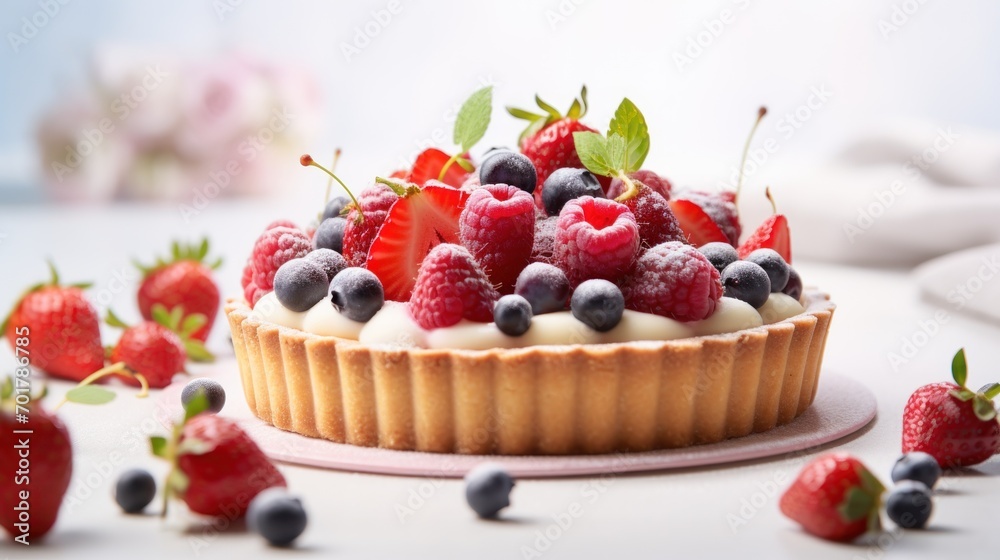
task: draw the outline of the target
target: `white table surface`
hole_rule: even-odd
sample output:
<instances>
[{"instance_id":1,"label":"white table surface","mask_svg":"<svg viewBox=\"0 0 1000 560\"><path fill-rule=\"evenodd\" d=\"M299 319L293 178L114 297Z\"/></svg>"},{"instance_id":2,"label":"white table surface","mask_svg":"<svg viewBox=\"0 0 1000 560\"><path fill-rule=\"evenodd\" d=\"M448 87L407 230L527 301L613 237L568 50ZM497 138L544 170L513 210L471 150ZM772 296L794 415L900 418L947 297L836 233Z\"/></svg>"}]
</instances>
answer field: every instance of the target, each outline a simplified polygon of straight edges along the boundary
<instances>
[{"instance_id":1,"label":"white table surface","mask_svg":"<svg viewBox=\"0 0 1000 560\"><path fill-rule=\"evenodd\" d=\"M888 532L877 546L832 544L808 536L778 512L777 496L764 494L777 481L780 492L803 465L804 457L793 457L646 475L519 482L502 522L479 522L465 504L461 481L353 474L281 465L291 489L304 496L310 523L295 552L269 549L258 539L239 530L208 531L176 506L169 520L122 515L110 496L117 471L132 466L146 467L160 477L166 469L146 451L145 433L163 430L152 421L153 399L136 400L131 389L119 387L119 398L104 407L66 406L59 412L72 433L75 453L74 477L68 494L80 497L76 504L65 503L57 526L42 544L27 550L4 543L0 558L115 558L127 551L148 558L328 557L333 558L533 558L532 548L545 558L763 557L776 558L996 558L996 545L991 543L1000 492L1000 457L942 482L929 532ZM948 378L950 360L957 347L967 347L972 387L997 379L1000 328L921 301L906 271L861 269L805 262L796 264L806 280L830 292L838 305L826 351L825 368L864 381L877 395L880 415L866 433L831 446L855 454L887 482L889 470L899 451L901 412L908 395L919 385ZM135 319L134 285L122 290L112 280L134 257L162 250L170 238L209 234L228 264L219 272L223 285L236 287L241 267L255 234L272 218L306 214L297 201L267 203L215 201L189 225L181 221L175 205L156 206L137 204L114 207L7 206L0 209L0 302L5 309L24 286L45 276L44 258L53 257L67 280L95 279L94 295L128 319ZM888 354L901 351L903 337L911 337L941 309L948 319L931 337L917 337L922 346L911 360L893 370ZM229 352L221 319L209 343L218 353ZM551 528L576 502L583 513L564 529ZM52 403L69 385L52 381ZM13 369L7 344L3 344L5 370ZM733 528L732 518L743 515L746 522ZM229 387L229 398L242 398L237 388ZM413 513L400 520L399 508L410 508ZM541 535L547 530L557 537L547 543Z\"/></svg>"}]
</instances>

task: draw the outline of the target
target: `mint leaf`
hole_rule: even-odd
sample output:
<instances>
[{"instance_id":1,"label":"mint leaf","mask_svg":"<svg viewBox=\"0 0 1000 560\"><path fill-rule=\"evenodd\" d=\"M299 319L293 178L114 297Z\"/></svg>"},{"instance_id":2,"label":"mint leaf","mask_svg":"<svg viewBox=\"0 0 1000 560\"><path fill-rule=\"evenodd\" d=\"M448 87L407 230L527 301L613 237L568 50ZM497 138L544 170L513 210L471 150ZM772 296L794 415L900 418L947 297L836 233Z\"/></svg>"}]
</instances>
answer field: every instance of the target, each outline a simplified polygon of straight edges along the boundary
<instances>
[{"instance_id":1,"label":"mint leaf","mask_svg":"<svg viewBox=\"0 0 1000 560\"><path fill-rule=\"evenodd\" d=\"M152 454L157 457L166 458L166 452L168 443L166 438L161 436L150 436L150 446Z\"/></svg>"},{"instance_id":2,"label":"mint leaf","mask_svg":"<svg viewBox=\"0 0 1000 560\"><path fill-rule=\"evenodd\" d=\"M639 170L649 152L650 140L647 124L642 114L632 101L625 97L619 106L610 122L607 137L611 137L615 134L622 136L626 144L626 153L621 169L626 173L631 173Z\"/></svg>"},{"instance_id":3,"label":"mint leaf","mask_svg":"<svg viewBox=\"0 0 1000 560\"><path fill-rule=\"evenodd\" d=\"M67 401L79 404L94 405L100 405L109 402L115 398L115 393L104 388L92 385L85 385L76 387L68 391L64 396Z\"/></svg>"},{"instance_id":4,"label":"mint leaf","mask_svg":"<svg viewBox=\"0 0 1000 560\"><path fill-rule=\"evenodd\" d=\"M964 348L962 348L954 356L952 364L952 375L954 380L960 387L964 387L967 379L967 365Z\"/></svg>"},{"instance_id":5,"label":"mint leaf","mask_svg":"<svg viewBox=\"0 0 1000 560\"><path fill-rule=\"evenodd\" d=\"M627 146L626 139L619 134L615 133L608 136L606 143L606 148L610 166L617 171L626 171Z\"/></svg>"},{"instance_id":6,"label":"mint leaf","mask_svg":"<svg viewBox=\"0 0 1000 560\"><path fill-rule=\"evenodd\" d=\"M491 119L492 103L492 86L488 86L473 93L460 109L457 115L454 127L454 143L461 146L461 151L465 152L472 148L485 134Z\"/></svg>"},{"instance_id":7,"label":"mint leaf","mask_svg":"<svg viewBox=\"0 0 1000 560\"><path fill-rule=\"evenodd\" d=\"M583 131L574 132L574 141L577 153L582 163L588 170L597 175L612 177L617 175L617 170L614 166L608 148L609 141L598 133Z\"/></svg>"}]
</instances>

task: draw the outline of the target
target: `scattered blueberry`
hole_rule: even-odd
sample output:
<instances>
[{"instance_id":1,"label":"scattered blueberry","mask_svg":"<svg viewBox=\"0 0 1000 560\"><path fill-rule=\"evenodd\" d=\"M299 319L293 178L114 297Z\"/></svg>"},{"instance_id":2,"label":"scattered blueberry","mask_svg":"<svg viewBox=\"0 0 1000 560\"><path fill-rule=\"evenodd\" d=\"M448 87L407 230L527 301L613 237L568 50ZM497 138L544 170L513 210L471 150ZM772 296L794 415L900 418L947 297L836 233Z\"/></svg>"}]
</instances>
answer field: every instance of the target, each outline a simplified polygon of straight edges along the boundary
<instances>
[{"instance_id":1,"label":"scattered blueberry","mask_svg":"<svg viewBox=\"0 0 1000 560\"><path fill-rule=\"evenodd\" d=\"M484 161L497 153L502 152L508 152L513 151L509 147L505 146L493 146L486 151L483 155L482 160Z\"/></svg>"},{"instance_id":2,"label":"scattered blueberry","mask_svg":"<svg viewBox=\"0 0 1000 560\"><path fill-rule=\"evenodd\" d=\"M596 198L604 198L604 192L596 176L586 169L568 168L561 168L553 172L545 181L543 185L542 200L545 211L550 216L557 216L568 201L584 196L592 196Z\"/></svg>"},{"instance_id":3,"label":"scattered blueberry","mask_svg":"<svg viewBox=\"0 0 1000 560\"><path fill-rule=\"evenodd\" d=\"M720 273L728 266L739 259L737 250L731 245L725 242L711 242L702 246L698 249L711 263Z\"/></svg>"},{"instance_id":4,"label":"scattered blueberry","mask_svg":"<svg viewBox=\"0 0 1000 560\"><path fill-rule=\"evenodd\" d=\"M156 482L150 473L142 469L131 469L122 473L117 480L115 488L115 499L124 512L132 514L141 513L154 499L156 492Z\"/></svg>"},{"instance_id":5,"label":"scattered blueberry","mask_svg":"<svg viewBox=\"0 0 1000 560\"><path fill-rule=\"evenodd\" d=\"M524 297L514 294L510 294L501 297L494 306L494 322L500 331L511 336L521 336L531 327L532 313L532 306Z\"/></svg>"},{"instance_id":6,"label":"scattered blueberry","mask_svg":"<svg viewBox=\"0 0 1000 560\"><path fill-rule=\"evenodd\" d=\"M313 242L316 249L326 248L338 252L342 252L344 231L346 224L346 219L342 217L332 217L324 220L317 228L315 233Z\"/></svg>"},{"instance_id":7,"label":"scattered blueberry","mask_svg":"<svg viewBox=\"0 0 1000 560\"><path fill-rule=\"evenodd\" d=\"M220 383L211 379L203 378L197 378L188 382L183 389L181 395L181 403L185 407L200 393L204 393L208 403L210 411L216 413L220 412L224 406L226 401L226 394L224 389Z\"/></svg>"},{"instance_id":8,"label":"scattered blueberry","mask_svg":"<svg viewBox=\"0 0 1000 560\"><path fill-rule=\"evenodd\" d=\"M926 452L911 452L903 455L894 464L891 474L892 482L897 483L907 479L920 482L929 488L933 488L942 474L942 470L935 458Z\"/></svg>"},{"instance_id":9,"label":"scattered blueberry","mask_svg":"<svg viewBox=\"0 0 1000 560\"><path fill-rule=\"evenodd\" d=\"M559 268L550 264L537 262L530 264L524 268L518 276L515 285L515 294L522 296L531 304L533 314L536 315L563 310L570 296L571 288L569 281L565 273Z\"/></svg>"},{"instance_id":10,"label":"scattered blueberry","mask_svg":"<svg viewBox=\"0 0 1000 560\"><path fill-rule=\"evenodd\" d=\"M303 258L319 265L325 272L330 282L339 272L347 267L347 262L341 254L335 250L326 248L320 248L312 251Z\"/></svg>"},{"instance_id":11,"label":"scattered blueberry","mask_svg":"<svg viewBox=\"0 0 1000 560\"><path fill-rule=\"evenodd\" d=\"M747 261L736 261L725 268L720 276L724 289L724 296L742 300L756 308L761 307L768 299L770 292L770 281L766 271L757 264Z\"/></svg>"},{"instance_id":12,"label":"scattered blueberry","mask_svg":"<svg viewBox=\"0 0 1000 560\"><path fill-rule=\"evenodd\" d=\"M360 267L348 267L337 274L330 284L330 292L332 303L340 313L352 320L360 322L366 322L380 310L384 303L384 291L381 283L374 273Z\"/></svg>"},{"instance_id":13,"label":"scattered blueberry","mask_svg":"<svg viewBox=\"0 0 1000 560\"><path fill-rule=\"evenodd\" d=\"M300 499L287 493L286 488L274 487L260 492L249 504L246 515L247 526L250 530L259 534L273 546L287 547L301 535L307 524L307 515L301 503Z\"/></svg>"},{"instance_id":14,"label":"scattered blueberry","mask_svg":"<svg viewBox=\"0 0 1000 560\"><path fill-rule=\"evenodd\" d=\"M307 311L326 296L329 283L326 273L320 265L304 258L296 258L286 262L276 272L274 278L274 291L277 298L282 305L291 311L300 312Z\"/></svg>"},{"instance_id":15,"label":"scattered blueberry","mask_svg":"<svg viewBox=\"0 0 1000 560\"><path fill-rule=\"evenodd\" d=\"M497 150L484 160L479 169L480 184L484 185L495 184L505 184L514 186L529 193L533 193L537 183L537 173L534 164L525 156L519 153L507 150Z\"/></svg>"},{"instance_id":16,"label":"scattered blueberry","mask_svg":"<svg viewBox=\"0 0 1000 560\"><path fill-rule=\"evenodd\" d=\"M801 297L803 289L803 283L801 277L794 268L789 267L789 279L782 292L787 295L798 301Z\"/></svg>"},{"instance_id":17,"label":"scattered blueberry","mask_svg":"<svg viewBox=\"0 0 1000 560\"><path fill-rule=\"evenodd\" d=\"M516 483L501 465L490 463L484 463L470 470L465 476L466 490L466 499L470 507L482 518L494 518L503 509L510 505L510 493Z\"/></svg>"},{"instance_id":18,"label":"scattered blueberry","mask_svg":"<svg viewBox=\"0 0 1000 560\"><path fill-rule=\"evenodd\" d=\"M331 218L340 216L343 210L351 201L347 196L341 195L337 195L329 200L329 201L325 207L321 217L321 221Z\"/></svg>"},{"instance_id":19,"label":"scattered blueberry","mask_svg":"<svg viewBox=\"0 0 1000 560\"><path fill-rule=\"evenodd\" d=\"M920 529L925 527L931 515L933 507L930 489L923 483L911 480L904 480L890 491L886 500L886 512L889 518L898 526L905 529Z\"/></svg>"},{"instance_id":20,"label":"scattered blueberry","mask_svg":"<svg viewBox=\"0 0 1000 560\"><path fill-rule=\"evenodd\" d=\"M782 292L789 280L790 274L790 267L784 260L781 255L772 249L763 248L755 250L748 255L744 260L755 263L765 270L770 280L771 292L775 293Z\"/></svg>"},{"instance_id":21,"label":"scattered blueberry","mask_svg":"<svg viewBox=\"0 0 1000 560\"><path fill-rule=\"evenodd\" d=\"M592 279L582 282L574 291L571 298L571 309L573 316L583 323L600 332L604 332L612 329L620 322L624 311L624 298L622 292L615 284L603 279Z\"/></svg>"}]
</instances>

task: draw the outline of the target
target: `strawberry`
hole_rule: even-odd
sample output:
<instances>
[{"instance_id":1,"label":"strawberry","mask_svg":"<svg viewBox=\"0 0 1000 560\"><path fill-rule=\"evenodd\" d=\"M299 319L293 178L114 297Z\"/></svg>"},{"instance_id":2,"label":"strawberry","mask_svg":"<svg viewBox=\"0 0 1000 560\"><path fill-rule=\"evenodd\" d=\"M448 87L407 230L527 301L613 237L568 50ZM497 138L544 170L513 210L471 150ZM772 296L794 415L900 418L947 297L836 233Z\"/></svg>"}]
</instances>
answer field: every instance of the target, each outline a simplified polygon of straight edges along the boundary
<instances>
[{"instance_id":1,"label":"strawberry","mask_svg":"<svg viewBox=\"0 0 1000 560\"><path fill-rule=\"evenodd\" d=\"M418 155L412 168L406 174L403 180L422 186L429 180L438 180L442 169L448 163L451 158L447 153L435 148L428 148ZM458 165L450 165L447 171L440 181L455 188L460 188L469 176L468 172ZM461 156L467 158L467 154Z\"/></svg>"},{"instance_id":2,"label":"strawberry","mask_svg":"<svg viewBox=\"0 0 1000 560\"><path fill-rule=\"evenodd\" d=\"M645 169L641 169L632 173L628 174L628 177L645 185L660 195L666 200L671 200L672 186L669 180L650 170ZM613 178L606 192L607 198L616 198L622 195L629 189L625 182L618 178Z\"/></svg>"},{"instance_id":3,"label":"strawberry","mask_svg":"<svg viewBox=\"0 0 1000 560\"><path fill-rule=\"evenodd\" d=\"M567 114L563 116L560 112L536 95L535 101L545 114L538 114L511 107L507 107L508 113L517 118L527 120L530 124L522 133L519 139L519 143L522 153L531 160L537 170L537 186L534 192L536 206L543 208L542 193L545 180L555 170L566 167L575 168L584 167L577 152L573 133L582 131L595 132L597 131L579 121L587 112L587 86L583 86L580 97L574 100ZM611 182L611 177L598 176L603 188L606 192Z\"/></svg>"},{"instance_id":4,"label":"strawberry","mask_svg":"<svg viewBox=\"0 0 1000 560\"><path fill-rule=\"evenodd\" d=\"M490 282L486 274L464 246L442 243L433 248L422 262L409 303L409 310L415 321L425 329L443 328L456 324L463 319L479 322L492 322L494 306L500 295Z\"/></svg>"},{"instance_id":5,"label":"strawberry","mask_svg":"<svg viewBox=\"0 0 1000 560\"><path fill-rule=\"evenodd\" d=\"M741 259L758 249L765 248L772 249L779 253L788 265L792 262L790 233L787 218L777 212L774 200L768 187L765 193L772 206L773 215L766 219L738 249L738 253Z\"/></svg>"},{"instance_id":6,"label":"strawberry","mask_svg":"<svg viewBox=\"0 0 1000 560\"><path fill-rule=\"evenodd\" d=\"M220 304L220 293L211 273L221 265L221 257L208 264L204 260L209 250L209 242L204 238L199 245L184 245L173 242L170 260L157 259L156 263L149 267L136 263L144 275L137 294L139 309L144 319L153 320L152 307L156 304L161 304L169 310L181 305L185 314L201 314L205 319L204 324L190 336L196 339L205 342L217 316Z\"/></svg>"},{"instance_id":7,"label":"strawberry","mask_svg":"<svg viewBox=\"0 0 1000 560\"><path fill-rule=\"evenodd\" d=\"M141 373L147 380L150 387L163 388L170 384L175 374L184 372L185 363L189 358L201 361L211 361L213 357L193 335L203 326L207 319L201 314L184 315L182 306L175 307L170 313L161 304L155 304L152 310L154 321L145 321L135 326L128 326L109 309L106 319L107 324L113 327L125 329L116 346L110 351L111 362L123 362L131 372ZM122 375L121 380L135 387L141 384L131 375Z\"/></svg>"},{"instance_id":8,"label":"strawberry","mask_svg":"<svg viewBox=\"0 0 1000 560\"><path fill-rule=\"evenodd\" d=\"M234 421L207 412L208 399L203 394L195 396L187 405L183 422L175 426L171 440L160 436L151 437L151 445L154 455L166 459L172 466L165 485L164 515L166 511L166 502L172 495L181 498L193 512L204 515L234 519L244 516L251 500L262 491L271 487L286 487L286 480L256 444Z\"/></svg>"},{"instance_id":9,"label":"strawberry","mask_svg":"<svg viewBox=\"0 0 1000 560\"><path fill-rule=\"evenodd\" d=\"M712 218L699 206L690 200L678 199L670 199L668 203L680 226L687 237L687 241L696 247L712 242L722 242L729 243L729 239Z\"/></svg>"},{"instance_id":10,"label":"strawberry","mask_svg":"<svg viewBox=\"0 0 1000 560\"><path fill-rule=\"evenodd\" d=\"M72 470L72 443L67 429L58 417L30 401L27 406L15 407L13 400L14 388L10 380L4 385L0 405L0 463L8 471L0 482L0 523L12 539L22 544L33 544L46 535L56 522L61 503L71 480ZM17 422L17 413L27 414L27 423ZM16 465L25 460L30 461L30 468L19 469ZM24 430L23 435L14 432Z\"/></svg>"},{"instance_id":11,"label":"strawberry","mask_svg":"<svg viewBox=\"0 0 1000 560\"><path fill-rule=\"evenodd\" d=\"M806 532L828 540L850 542L869 531L878 531L881 526L879 512L881 497L886 487L857 459L845 453L831 453L819 457L807 465L781 497L779 504L782 513L800 524Z\"/></svg>"},{"instance_id":12,"label":"strawberry","mask_svg":"<svg viewBox=\"0 0 1000 560\"><path fill-rule=\"evenodd\" d=\"M40 283L30 287L15 305L0 329L14 349L18 339L26 338L29 344L21 347L32 365L56 377L79 381L104 366L104 351L101 345L99 321L96 311L86 298L83 291L89 284L60 285L58 273L50 263L51 278L48 283Z\"/></svg>"},{"instance_id":13,"label":"strawberry","mask_svg":"<svg viewBox=\"0 0 1000 560\"><path fill-rule=\"evenodd\" d=\"M735 194L731 191L725 191L713 193L702 191L687 190L677 197L679 199L688 200L698 205L716 224L725 235L729 244L737 247L742 231L742 227L735 202Z\"/></svg>"},{"instance_id":14,"label":"strawberry","mask_svg":"<svg viewBox=\"0 0 1000 560\"><path fill-rule=\"evenodd\" d=\"M369 250L366 267L377 276L383 285L386 300L406 301L410 298L421 262L431 249L440 243L459 243L459 219L469 193L458 189L433 183L428 184L422 188L388 179L377 179L383 184L390 187L399 197L390 209Z\"/></svg>"},{"instance_id":15,"label":"strawberry","mask_svg":"<svg viewBox=\"0 0 1000 560\"><path fill-rule=\"evenodd\" d=\"M992 383L975 392L966 388L967 368L964 349L960 349L953 358L952 375L955 383L934 383L920 387L911 395L904 409L903 420L902 452L920 451L933 455L942 468L970 466L986 461L1000 450L1000 426L992 399L1000 393L1000 384Z\"/></svg>"}]
</instances>

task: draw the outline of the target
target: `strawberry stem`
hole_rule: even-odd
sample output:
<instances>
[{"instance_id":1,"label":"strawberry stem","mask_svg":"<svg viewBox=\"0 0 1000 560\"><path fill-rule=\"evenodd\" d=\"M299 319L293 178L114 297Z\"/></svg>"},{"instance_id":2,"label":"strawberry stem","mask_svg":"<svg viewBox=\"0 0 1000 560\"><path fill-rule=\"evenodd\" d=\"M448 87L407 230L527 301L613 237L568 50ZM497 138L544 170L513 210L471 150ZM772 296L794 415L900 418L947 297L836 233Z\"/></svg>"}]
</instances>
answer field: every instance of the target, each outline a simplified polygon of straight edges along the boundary
<instances>
[{"instance_id":1,"label":"strawberry stem","mask_svg":"<svg viewBox=\"0 0 1000 560\"><path fill-rule=\"evenodd\" d=\"M442 167L437 179L439 181L443 181L446 174L451 165L455 163L461 155L456 153L449 158Z\"/></svg>"},{"instance_id":2,"label":"strawberry stem","mask_svg":"<svg viewBox=\"0 0 1000 560\"><path fill-rule=\"evenodd\" d=\"M763 106L759 108L757 117L748 136L743 149L739 170L739 176L734 199L738 199L745 173L745 165L750 145L756 131L761 121L767 112L767 108Z\"/></svg>"},{"instance_id":3,"label":"strawberry stem","mask_svg":"<svg viewBox=\"0 0 1000 560\"><path fill-rule=\"evenodd\" d=\"M361 206L351 191L341 179L330 170L325 167L314 160L310 155L307 154L300 157L300 164L307 167L310 166L318 168L326 173L340 184L350 197L355 206L358 208L359 216L359 221L363 221L364 218Z\"/></svg>"},{"instance_id":4,"label":"strawberry stem","mask_svg":"<svg viewBox=\"0 0 1000 560\"><path fill-rule=\"evenodd\" d=\"M81 387L89 385L98 380L109 375L117 374L131 377L139 381L141 388L140 392L136 396L139 398L146 398L149 393L149 387L148 382L141 373L131 371L124 362L118 362L99 370L91 374L82 380L76 387ZM64 397L51 411L56 411L70 400Z\"/></svg>"}]
</instances>

